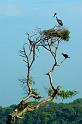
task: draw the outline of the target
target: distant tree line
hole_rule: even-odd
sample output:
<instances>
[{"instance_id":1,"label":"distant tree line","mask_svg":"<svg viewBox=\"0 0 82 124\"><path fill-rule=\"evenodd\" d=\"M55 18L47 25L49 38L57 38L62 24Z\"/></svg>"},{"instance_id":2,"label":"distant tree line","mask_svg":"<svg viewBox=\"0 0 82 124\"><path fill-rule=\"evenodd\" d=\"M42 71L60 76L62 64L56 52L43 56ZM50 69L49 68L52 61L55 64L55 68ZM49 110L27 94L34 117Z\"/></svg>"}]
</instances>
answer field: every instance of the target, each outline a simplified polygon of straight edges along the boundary
<instances>
[{"instance_id":1,"label":"distant tree line","mask_svg":"<svg viewBox=\"0 0 82 124\"><path fill-rule=\"evenodd\" d=\"M31 112L29 112L24 116L26 117L22 119L18 119L15 123L16 124L82 124L82 99L78 99L76 100L71 103L59 103L59 104L52 102L47 103L46 105L42 106L35 110ZM15 109L16 105L11 105L13 106L2 108L1 106L0 109L0 124L6 124L6 119L9 113L10 113ZM29 103L30 105L30 102Z\"/></svg>"}]
</instances>

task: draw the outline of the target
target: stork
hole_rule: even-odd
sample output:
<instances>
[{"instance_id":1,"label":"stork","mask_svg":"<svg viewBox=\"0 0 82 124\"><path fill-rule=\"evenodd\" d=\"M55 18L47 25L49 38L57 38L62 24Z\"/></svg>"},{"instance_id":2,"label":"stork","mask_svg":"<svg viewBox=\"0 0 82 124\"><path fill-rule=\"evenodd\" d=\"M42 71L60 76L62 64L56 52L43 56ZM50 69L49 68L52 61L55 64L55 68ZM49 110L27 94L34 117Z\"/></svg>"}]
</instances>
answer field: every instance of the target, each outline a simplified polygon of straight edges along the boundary
<instances>
[{"instance_id":1,"label":"stork","mask_svg":"<svg viewBox=\"0 0 82 124\"><path fill-rule=\"evenodd\" d=\"M63 26L63 24L62 20L60 20L56 15L56 19L59 25L62 26Z\"/></svg>"},{"instance_id":2,"label":"stork","mask_svg":"<svg viewBox=\"0 0 82 124\"><path fill-rule=\"evenodd\" d=\"M63 26L63 24L62 20L60 20L57 16L57 13L55 12L53 17L55 17L56 15L56 19L59 25L62 26Z\"/></svg>"}]
</instances>

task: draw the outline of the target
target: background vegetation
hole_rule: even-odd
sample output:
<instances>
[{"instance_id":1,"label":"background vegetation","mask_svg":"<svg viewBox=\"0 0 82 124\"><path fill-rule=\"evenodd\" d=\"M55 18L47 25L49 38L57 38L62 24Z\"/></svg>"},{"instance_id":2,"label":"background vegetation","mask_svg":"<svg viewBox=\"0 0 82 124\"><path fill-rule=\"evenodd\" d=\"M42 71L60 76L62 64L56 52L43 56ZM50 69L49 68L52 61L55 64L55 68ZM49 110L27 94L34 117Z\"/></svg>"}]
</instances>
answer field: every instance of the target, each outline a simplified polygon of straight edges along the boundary
<instances>
[{"instance_id":1,"label":"background vegetation","mask_svg":"<svg viewBox=\"0 0 82 124\"><path fill-rule=\"evenodd\" d=\"M58 104L53 102L49 102L49 103L39 108L38 109L31 112L28 112L25 116L25 118L17 120L15 123L16 124L82 124L82 99L78 99L76 100L71 103L60 103ZM5 124L6 119L9 113L10 113L14 110L12 109L15 109L16 105L12 105L12 106L4 108L0 107L0 124Z\"/></svg>"}]
</instances>

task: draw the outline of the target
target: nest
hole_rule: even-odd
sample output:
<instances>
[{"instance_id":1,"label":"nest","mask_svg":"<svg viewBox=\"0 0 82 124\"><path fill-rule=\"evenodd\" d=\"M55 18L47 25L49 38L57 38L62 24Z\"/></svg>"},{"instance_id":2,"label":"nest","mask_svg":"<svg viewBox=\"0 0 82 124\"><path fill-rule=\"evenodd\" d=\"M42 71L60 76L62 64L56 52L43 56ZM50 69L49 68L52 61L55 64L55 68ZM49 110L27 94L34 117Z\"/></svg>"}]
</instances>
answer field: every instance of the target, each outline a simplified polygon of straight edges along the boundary
<instances>
[{"instance_id":1,"label":"nest","mask_svg":"<svg viewBox=\"0 0 82 124\"><path fill-rule=\"evenodd\" d=\"M59 29L58 30L54 28L46 30L43 30L43 35L48 38L54 38L57 37L62 39L60 40L68 41L69 39L69 34L70 32L66 29L65 28Z\"/></svg>"}]
</instances>

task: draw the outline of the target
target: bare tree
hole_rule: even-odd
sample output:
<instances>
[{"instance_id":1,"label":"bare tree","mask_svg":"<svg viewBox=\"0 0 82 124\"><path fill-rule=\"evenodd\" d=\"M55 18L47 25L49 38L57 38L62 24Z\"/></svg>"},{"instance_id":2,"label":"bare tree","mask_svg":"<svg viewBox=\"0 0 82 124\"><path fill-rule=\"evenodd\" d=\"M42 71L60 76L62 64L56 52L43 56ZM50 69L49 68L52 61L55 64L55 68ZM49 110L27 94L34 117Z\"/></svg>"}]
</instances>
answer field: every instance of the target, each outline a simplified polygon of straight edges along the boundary
<instances>
[{"instance_id":1,"label":"bare tree","mask_svg":"<svg viewBox=\"0 0 82 124\"><path fill-rule=\"evenodd\" d=\"M59 46L63 41L68 41L69 39L69 34L70 32L62 26L56 26L50 29L45 30L37 29L35 30L31 33L27 33L27 36L28 42L26 42L23 46L22 50L20 50L20 55L23 59L24 63L25 62L27 70L27 75L25 79L20 79L21 82L26 85L27 91L27 96L24 98L22 100L16 107L15 109L8 117L6 124L11 124L15 122L18 117L19 119L23 118L26 113L30 111L32 111L39 108L40 106L45 104L52 100L57 96L61 97L62 98L67 98L72 96L78 93L76 92L78 91L63 91L60 86L55 86L55 84L53 80L52 73L56 70L54 69L60 67L63 62L70 57L68 55L63 53L63 60L59 62L57 59L57 55ZM49 52L52 57L53 64L46 74L48 76L49 80L50 88L49 86L48 93L48 98L44 98L43 96L39 94L33 86L32 83L33 83L31 77L31 69L34 63L37 58L37 53L41 47L47 51L45 52ZM28 101L30 98L36 100L37 98L38 102L36 104L32 105L33 104L27 104L30 102Z\"/></svg>"}]
</instances>

